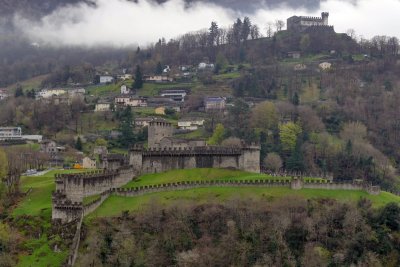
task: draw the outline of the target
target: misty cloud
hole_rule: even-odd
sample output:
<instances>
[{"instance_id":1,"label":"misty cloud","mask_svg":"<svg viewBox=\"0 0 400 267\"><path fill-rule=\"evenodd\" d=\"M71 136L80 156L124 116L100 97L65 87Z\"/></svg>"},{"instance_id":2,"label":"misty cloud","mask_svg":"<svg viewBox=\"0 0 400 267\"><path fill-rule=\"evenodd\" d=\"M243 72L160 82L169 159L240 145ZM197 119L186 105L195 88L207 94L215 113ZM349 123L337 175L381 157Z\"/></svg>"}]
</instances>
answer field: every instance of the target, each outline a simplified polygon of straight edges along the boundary
<instances>
[{"instance_id":1,"label":"misty cloud","mask_svg":"<svg viewBox=\"0 0 400 267\"><path fill-rule=\"evenodd\" d=\"M19 16L15 17L15 25L35 41L41 41L54 44L79 45L125 45L136 44L145 45L155 41L162 37L173 38L187 32L208 28L211 21L217 21L220 26L228 26L238 17L249 16L252 21L260 26L263 31L267 22L279 19L285 20L292 15L307 15L318 16L322 10L330 12L330 24L335 26L336 31L343 32L350 28L356 29L357 34L370 38L375 35L384 35L399 36L398 26L395 22L400 11L400 0L360 0L356 1L342 0L329 0L320 3L319 10L310 11L306 8L294 8L283 5L272 8L262 4L250 11L248 9L242 11L207 2L194 2L188 6L183 0L171 0L161 5L147 0L141 0L137 3L120 0L96 0L97 6L95 7L82 4L64 7L58 9L49 15L42 18L40 22L32 22Z\"/></svg>"}]
</instances>

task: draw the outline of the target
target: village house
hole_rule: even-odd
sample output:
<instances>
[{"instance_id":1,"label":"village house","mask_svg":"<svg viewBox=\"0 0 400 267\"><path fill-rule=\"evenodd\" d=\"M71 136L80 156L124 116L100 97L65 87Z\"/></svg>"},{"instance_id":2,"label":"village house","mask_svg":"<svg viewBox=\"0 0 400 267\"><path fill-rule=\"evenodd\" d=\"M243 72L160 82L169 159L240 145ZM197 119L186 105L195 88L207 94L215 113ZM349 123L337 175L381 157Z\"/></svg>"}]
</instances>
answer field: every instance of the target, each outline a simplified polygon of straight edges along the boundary
<instances>
[{"instance_id":1,"label":"village house","mask_svg":"<svg viewBox=\"0 0 400 267\"><path fill-rule=\"evenodd\" d=\"M40 99L40 98L44 98L44 99L53 97L54 96L60 96L66 94L66 91L63 89L43 89L37 93L36 97Z\"/></svg>"},{"instance_id":2,"label":"village house","mask_svg":"<svg viewBox=\"0 0 400 267\"><path fill-rule=\"evenodd\" d=\"M0 89L0 101L5 99L9 97L9 95L5 89Z\"/></svg>"},{"instance_id":3,"label":"village house","mask_svg":"<svg viewBox=\"0 0 400 267\"><path fill-rule=\"evenodd\" d=\"M133 78L134 77L130 74L124 74L122 75L118 75L117 78L124 81L127 80L132 80Z\"/></svg>"},{"instance_id":4,"label":"village house","mask_svg":"<svg viewBox=\"0 0 400 267\"><path fill-rule=\"evenodd\" d=\"M225 110L226 106L226 98L222 97L206 97L204 100L204 104L205 110L206 112L211 111L221 111Z\"/></svg>"},{"instance_id":5,"label":"village house","mask_svg":"<svg viewBox=\"0 0 400 267\"><path fill-rule=\"evenodd\" d=\"M82 167L85 169L96 169L97 167L96 160L93 158L88 157L84 157L82 161Z\"/></svg>"},{"instance_id":6,"label":"village house","mask_svg":"<svg viewBox=\"0 0 400 267\"><path fill-rule=\"evenodd\" d=\"M40 143L40 151L49 154L54 154L65 151L65 147L59 146L57 146L56 142L51 140L45 140Z\"/></svg>"},{"instance_id":7,"label":"village house","mask_svg":"<svg viewBox=\"0 0 400 267\"><path fill-rule=\"evenodd\" d=\"M198 69L198 70L203 71L208 70L212 70L210 71L214 70L215 66L214 64L210 64L202 62L200 64L199 62Z\"/></svg>"},{"instance_id":8,"label":"village house","mask_svg":"<svg viewBox=\"0 0 400 267\"><path fill-rule=\"evenodd\" d=\"M332 64L328 62L324 62L319 64L319 68L321 68L323 70L329 70L331 68Z\"/></svg>"},{"instance_id":9,"label":"village house","mask_svg":"<svg viewBox=\"0 0 400 267\"><path fill-rule=\"evenodd\" d=\"M146 107L148 106L146 98L140 97L136 97L132 95L122 95L117 97L116 97L114 101L115 101L115 104L124 106L137 107Z\"/></svg>"},{"instance_id":10,"label":"village house","mask_svg":"<svg viewBox=\"0 0 400 267\"><path fill-rule=\"evenodd\" d=\"M84 88L71 88L73 89L68 89L67 92L70 97L74 97L78 96L83 97L85 95L86 91Z\"/></svg>"},{"instance_id":11,"label":"village house","mask_svg":"<svg viewBox=\"0 0 400 267\"><path fill-rule=\"evenodd\" d=\"M107 102L98 102L95 106L95 110L93 111L98 112L103 112L110 111L111 109L111 104Z\"/></svg>"},{"instance_id":12,"label":"village house","mask_svg":"<svg viewBox=\"0 0 400 267\"><path fill-rule=\"evenodd\" d=\"M1 141L8 140L15 140L22 139L22 129L19 127L0 127L0 139Z\"/></svg>"},{"instance_id":13,"label":"village house","mask_svg":"<svg viewBox=\"0 0 400 267\"><path fill-rule=\"evenodd\" d=\"M130 88L126 85L125 84L121 86L120 89L120 94L123 95L131 94L132 92L131 88Z\"/></svg>"},{"instance_id":14,"label":"village house","mask_svg":"<svg viewBox=\"0 0 400 267\"><path fill-rule=\"evenodd\" d=\"M200 127L204 125L205 120L201 118L186 118L188 119L183 119L178 121L178 128L185 130L196 130Z\"/></svg>"},{"instance_id":15,"label":"village house","mask_svg":"<svg viewBox=\"0 0 400 267\"><path fill-rule=\"evenodd\" d=\"M147 82L160 83L164 83L173 82L173 78L167 77L169 76L157 75L151 75L149 76L144 76L144 81Z\"/></svg>"},{"instance_id":16,"label":"village house","mask_svg":"<svg viewBox=\"0 0 400 267\"><path fill-rule=\"evenodd\" d=\"M112 83L114 81L114 77L109 75L101 75L99 78L99 83L102 84Z\"/></svg>"},{"instance_id":17,"label":"village house","mask_svg":"<svg viewBox=\"0 0 400 267\"><path fill-rule=\"evenodd\" d=\"M160 91L160 96L165 97L167 97L175 101L180 102L184 102L185 98L188 93L189 90L185 89L165 89Z\"/></svg>"},{"instance_id":18,"label":"village house","mask_svg":"<svg viewBox=\"0 0 400 267\"><path fill-rule=\"evenodd\" d=\"M297 64L294 66L294 70L296 71L300 71L308 69L306 68L308 67L304 64Z\"/></svg>"}]
</instances>

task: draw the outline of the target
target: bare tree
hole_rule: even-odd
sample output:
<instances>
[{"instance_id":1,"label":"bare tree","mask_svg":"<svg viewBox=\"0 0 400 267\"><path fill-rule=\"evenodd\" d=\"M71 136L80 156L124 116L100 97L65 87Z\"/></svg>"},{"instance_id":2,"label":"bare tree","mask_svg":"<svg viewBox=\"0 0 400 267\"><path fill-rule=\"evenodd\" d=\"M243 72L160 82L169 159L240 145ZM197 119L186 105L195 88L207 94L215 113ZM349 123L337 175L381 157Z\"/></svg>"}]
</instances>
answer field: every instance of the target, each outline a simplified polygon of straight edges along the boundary
<instances>
[{"instance_id":1,"label":"bare tree","mask_svg":"<svg viewBox=\"0 0 400 267\"><path fill-rule=\"evenodd\" d=\"M281 20L276 20L275 23L275 27L277 32L281 31L285 26L285 22Z\"/></svg>"}]
</instances>

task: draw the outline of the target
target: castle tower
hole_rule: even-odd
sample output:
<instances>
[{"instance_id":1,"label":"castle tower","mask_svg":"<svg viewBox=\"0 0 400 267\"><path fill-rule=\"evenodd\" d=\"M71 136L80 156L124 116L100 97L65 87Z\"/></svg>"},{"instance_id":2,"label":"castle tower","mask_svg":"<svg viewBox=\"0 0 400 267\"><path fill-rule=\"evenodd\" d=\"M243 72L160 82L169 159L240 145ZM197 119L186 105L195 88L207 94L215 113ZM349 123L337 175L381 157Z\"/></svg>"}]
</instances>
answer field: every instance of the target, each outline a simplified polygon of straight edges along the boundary
<instances>
[{"instance_id":1,"label":"castle tower","mask_svg":"<svg viewBox=\"0 0 400 267\"><path fill-rule=\"evenodd\" d=\"M321 15L323 21L323 25L327 26L330 24L328 23L329 13L327 12L322 12Z\"/></svg>"},{"instance_id":2,"label":"castle tower","mask_svg":"<svg viewBox=\"0 0 400 267\"><path fill-rule=\"evenodd\" d=\"M149 123L148 132L148 147L151 148L158 147L160 146L160 142L163 138L168 137L172 137L173 135L173 129L172 124L167 121L163 119L154 119Z\"/></svg>"}]
</instances>

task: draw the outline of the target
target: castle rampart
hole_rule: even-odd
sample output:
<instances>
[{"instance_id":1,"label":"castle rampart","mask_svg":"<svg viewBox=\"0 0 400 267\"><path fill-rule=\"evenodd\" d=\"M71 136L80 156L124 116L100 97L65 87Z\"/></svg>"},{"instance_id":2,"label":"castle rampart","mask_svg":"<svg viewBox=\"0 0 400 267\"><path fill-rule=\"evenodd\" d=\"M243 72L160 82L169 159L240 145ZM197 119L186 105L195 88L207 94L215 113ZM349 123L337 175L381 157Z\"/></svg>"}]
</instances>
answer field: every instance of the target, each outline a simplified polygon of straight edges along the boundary
<instances>
[{"instance_id":1,"label":"castle rampart","mask_svg":"<svg viewBox=\"0 0 400 267\"><path fill-rule=\"evenodd\" d=\"M130 163L136 172L142 174L163 172L174 169L210 168L229 168L258 173L260 172L260 146L252 146L241 148L218 147L210 146L197 147L179 148L153 148L145 149L135 146L130 153Z\"/></svg>"}]
</instances>

